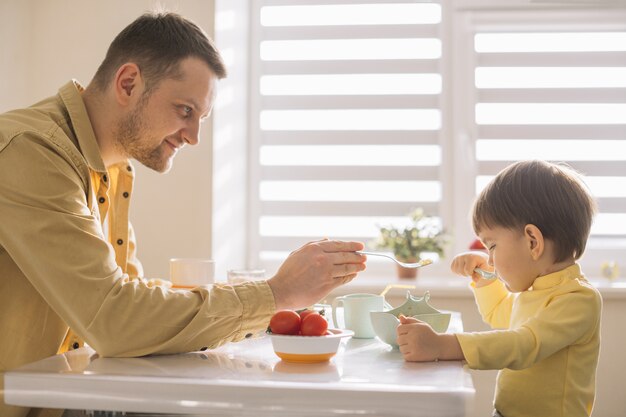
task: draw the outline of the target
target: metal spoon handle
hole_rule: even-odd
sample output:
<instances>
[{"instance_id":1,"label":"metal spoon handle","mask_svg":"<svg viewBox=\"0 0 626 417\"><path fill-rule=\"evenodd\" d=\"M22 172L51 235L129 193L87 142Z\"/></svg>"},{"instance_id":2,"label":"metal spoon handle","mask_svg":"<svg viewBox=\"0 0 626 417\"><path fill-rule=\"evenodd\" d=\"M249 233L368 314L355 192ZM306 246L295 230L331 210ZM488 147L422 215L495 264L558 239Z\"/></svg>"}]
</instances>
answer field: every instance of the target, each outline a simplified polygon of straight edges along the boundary
<instances>
[{"instance_id":1,"label":"metal spoon handle","mask_svg":"<svg viewBox=\"0 0 626 417\"><path fill-rule=\"evenodd\" d=\"M493 280L497 278L497 274L495 272L491 272L484 270L480 268L475 268L474 271L475 272L479 274L483 279Z\"/></svg>"},{"instance_id":2,"label":"metal spoon handle","mask_svg":"<svg viewBox=\"0 0 626 417\"><path fill-rule=\"evenodd\" d=\"M354 251L359 254L379 256L385 257L391 259L399 265L405 268L419 268L433 263L432 259L423 259L417 262L413 263L408 263L402 262L391 256L383 253L378 252L360 251Z\"/></svg>"}]
</instances>

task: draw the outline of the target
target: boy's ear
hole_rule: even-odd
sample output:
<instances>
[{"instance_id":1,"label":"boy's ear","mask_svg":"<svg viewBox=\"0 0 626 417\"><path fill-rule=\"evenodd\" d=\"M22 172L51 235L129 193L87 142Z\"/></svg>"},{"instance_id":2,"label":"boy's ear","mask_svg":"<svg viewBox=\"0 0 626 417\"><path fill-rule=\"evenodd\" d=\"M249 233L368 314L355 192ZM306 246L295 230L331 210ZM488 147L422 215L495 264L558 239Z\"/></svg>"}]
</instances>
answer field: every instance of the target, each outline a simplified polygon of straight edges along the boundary
<instances>
[{"instance_id":1,"label":"boy's ear","mask_svg":"<svg viewBox=\"0 0 626 417\"><path fill-rule=\"evenodd\" d=\"M143 81L140 69L135 63L126 63L118 68L113 81L116 100L123 106L127 106L133 101L140 97L143 89Z\"/></svg>"},{"instance_id":2,"label":"boy's ear","mask_svg":"<svg viewBox=\"0 0 626 417\"><path fill-rule=\"evenodd\" d=\"M545 243L543 235L540 229L536 226L532 224L527 224L524 228L524 236L528 244L529 249L533 260L538 260L544 252L545 247Z\"/></svg>"}]
</instances>

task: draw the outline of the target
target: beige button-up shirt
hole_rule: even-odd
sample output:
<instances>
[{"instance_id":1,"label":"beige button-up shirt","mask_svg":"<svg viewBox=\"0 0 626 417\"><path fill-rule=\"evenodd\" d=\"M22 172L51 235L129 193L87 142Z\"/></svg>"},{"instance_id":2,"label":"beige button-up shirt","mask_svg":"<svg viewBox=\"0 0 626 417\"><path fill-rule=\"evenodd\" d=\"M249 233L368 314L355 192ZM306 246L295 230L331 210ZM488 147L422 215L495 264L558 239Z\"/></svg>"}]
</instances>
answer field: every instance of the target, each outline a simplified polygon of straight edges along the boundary
<instances>
[{"instance_id":1,"label":"beige button-up shirt","mask_svg":"<svg viewBox=\"0 0 626 417\"><path fill-rule=\"evenodd\" d=\"M199 288L189 291L172 290L141 278L143 269L136 257L134 233L128 218L134 171L129 162L105 168L81 95L82 88L75 82L69 82L60 89L58 94L26 109L16 110L0 115L0 417L25 416L29 410L3 405L3 371L82 345L81 337L101 355L125 357L183 352L216 347L228 341L238 341L265 328L275 308L272 292L266 282L254 282L237 286L215 285L213 289Z\"/></svg>"}]
</instances>

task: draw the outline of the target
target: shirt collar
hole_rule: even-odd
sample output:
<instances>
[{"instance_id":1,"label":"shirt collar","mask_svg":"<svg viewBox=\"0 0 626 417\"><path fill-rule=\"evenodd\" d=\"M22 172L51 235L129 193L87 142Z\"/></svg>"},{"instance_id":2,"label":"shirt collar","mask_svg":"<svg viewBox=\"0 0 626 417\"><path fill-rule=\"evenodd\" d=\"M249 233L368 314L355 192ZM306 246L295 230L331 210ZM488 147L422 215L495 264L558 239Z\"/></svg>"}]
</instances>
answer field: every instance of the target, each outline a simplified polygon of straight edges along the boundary
<instances>
[{"instance_id":1,"label":"shirt collar","mask_svg":"<svg viewBox=\"0 0 626 417\"><path fill-rule=\"evenodd\" d=\"M568 280L579 279L584 278L578 263L576 263L568 267L559 271L546 275L538 277L533 283L532 290L540 290L549 288L561 284L563 281Z\"/></svg>"},{"instance_id":2,"label":"shirt collar","mask_svg":"<svg viewBox=\"0 0 626 417\"><path fill-rule=\"evenodd\" d=\"M98 172L106 173L106 168L102 159L99 147L83 100L80 94L85 90L75 79L62 86L59 90L59 95L66 108L70 118L71 124L76 135L80 149L91 169Z\"/></svg>"}]
</instances>

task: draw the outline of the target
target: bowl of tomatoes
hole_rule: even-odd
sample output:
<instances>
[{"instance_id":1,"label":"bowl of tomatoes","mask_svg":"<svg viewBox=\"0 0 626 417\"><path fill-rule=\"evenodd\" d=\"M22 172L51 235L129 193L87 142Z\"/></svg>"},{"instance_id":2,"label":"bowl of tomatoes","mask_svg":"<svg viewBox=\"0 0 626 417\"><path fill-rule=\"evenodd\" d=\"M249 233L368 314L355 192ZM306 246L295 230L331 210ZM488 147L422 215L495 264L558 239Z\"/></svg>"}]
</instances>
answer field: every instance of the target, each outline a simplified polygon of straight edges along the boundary
<instances>
[{"instance_id":1,"label":"bowl of tomatoes","mask_svg":"<svg viewBox=\"0 0 626 417\"><path fill-rule=\"evenodd\" d=\"M337 353L342 339L351 337L354 333L349 330L345 330L328 328L328 323L325 317L314 310L303 310L299 311L287 310L277 311L272 317L268 329L274 351L278 357L287 362L308 363L315 363L328 361Z\"/></svg>"}]
</instances>

